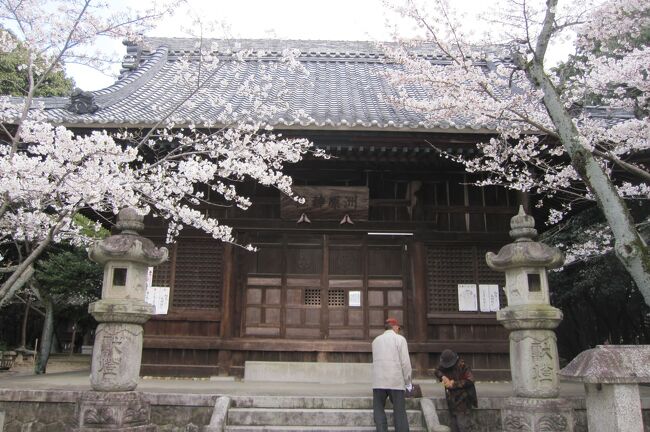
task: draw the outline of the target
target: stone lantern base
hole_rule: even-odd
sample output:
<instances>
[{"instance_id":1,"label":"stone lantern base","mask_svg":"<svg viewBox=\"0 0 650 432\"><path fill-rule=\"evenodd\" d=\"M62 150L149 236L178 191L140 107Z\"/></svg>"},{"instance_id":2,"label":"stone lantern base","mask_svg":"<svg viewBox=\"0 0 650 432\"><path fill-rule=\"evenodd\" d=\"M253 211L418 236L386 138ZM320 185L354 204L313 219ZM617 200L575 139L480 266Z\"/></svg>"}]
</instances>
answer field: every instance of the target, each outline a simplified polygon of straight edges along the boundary
<instances>
[{"instance_id":1,"label":"stone lantern base","mask_svg":"<svg viewBox=\"0 0 650 432\"><path fill-rule=\"evenodd\" d=\"M519 432L523 431L538 432L574 432L574 424L573 409L566 400L555 398L549 399L512 397L505 400L501 413L503 432Z\"/></svg>"},{"instance_id":2,"label":"stone lantern base","mask_svg":"<svg viewBox=\"0 0 650 432\"><path fill-rule=\"evenodd\" d=\"M76 432L157 432L157 426L150 423L150 405L139 392L105 392L87 391L81 396L78 407L79 419L79 427L73 430Z\"/></svg>"}]
</instances>

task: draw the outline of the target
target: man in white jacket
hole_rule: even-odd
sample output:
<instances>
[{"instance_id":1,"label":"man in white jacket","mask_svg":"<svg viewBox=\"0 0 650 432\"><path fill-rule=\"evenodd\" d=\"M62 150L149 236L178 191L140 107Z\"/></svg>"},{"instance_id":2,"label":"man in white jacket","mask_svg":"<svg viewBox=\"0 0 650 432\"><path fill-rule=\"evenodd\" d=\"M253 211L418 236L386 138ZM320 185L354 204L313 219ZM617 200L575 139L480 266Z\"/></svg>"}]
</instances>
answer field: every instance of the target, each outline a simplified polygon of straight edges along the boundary
<instances>
[{"instance_id":1,"label":"man in white jacket","mask_svg":"<svg viewBox=\"0 0 650 432\"><path fill-rule=\"evenodd\" d=\"M394 318L387 318L385 328L385 332L375 338L372 344L373 366L373 414L377 432L388 432L388 427L385 406L386 398L390 399L393 406L393 413L396 432L409 432L409 428L405 404L405 389L412 389L411 374L411 366L406 339L398 334L400 329L399 322Z\"/></svg>"}]
</instances>

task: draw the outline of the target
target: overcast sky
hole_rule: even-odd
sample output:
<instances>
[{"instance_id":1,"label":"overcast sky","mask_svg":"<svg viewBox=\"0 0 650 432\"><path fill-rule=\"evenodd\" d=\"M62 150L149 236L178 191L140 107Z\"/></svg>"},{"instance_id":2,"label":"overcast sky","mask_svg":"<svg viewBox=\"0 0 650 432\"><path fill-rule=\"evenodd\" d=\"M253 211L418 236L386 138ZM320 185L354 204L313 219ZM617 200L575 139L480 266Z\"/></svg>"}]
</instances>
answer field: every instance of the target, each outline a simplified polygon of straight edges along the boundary
<instances>
[{"instance_id":1,"label":"overcast sky","mask_svg":"<svg viewBox=\"0 0 650 432\"><path fill-rule=\"evenodd\" d=\"M203 36L210 37L302 39L351 40L390 40L392 36L386 22L399 26L401 35L413 33L413 24L403 20L384 8L382 0L186 0L187 6L180 8L174 16L162 22L149 36L185 37L189 36L187 29L193 27L193 16L199 16L207 24L212 23L214 28ZM77 86L85 90L97 90L111 85L115 79L84 67L71 65L66 70L75 80ZM102 49L116 59L113 75L117 74L121 60L126 51L121 41L101 42ZM490 0L454 0L452 5L474 13L478 13L490 6ZM117 7L123 7L129 0L108 0Z\"/></svg>"}]
</instances>

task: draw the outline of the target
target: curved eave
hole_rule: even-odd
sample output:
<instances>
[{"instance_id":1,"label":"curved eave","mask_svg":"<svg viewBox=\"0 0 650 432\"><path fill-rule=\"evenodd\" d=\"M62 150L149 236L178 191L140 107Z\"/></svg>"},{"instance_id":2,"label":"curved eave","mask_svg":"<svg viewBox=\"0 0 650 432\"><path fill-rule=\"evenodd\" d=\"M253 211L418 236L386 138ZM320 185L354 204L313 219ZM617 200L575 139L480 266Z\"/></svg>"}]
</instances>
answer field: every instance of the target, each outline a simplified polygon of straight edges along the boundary
<instances>
[{"instance_id":1,"label":"curved eave","mask_svg":"<svg viewBox=\"0 0 650 432\"><path fill-rule=\"evenodd\" d=\"M421 126L405 127L375 125L369 126L356 125L352 126L338 125L319 125L311 124L307 125L295 124L290 125L284 124L276 124L272 127L277 130L332 131L367 132L437 133L462 133L492 135L497 133L495 130L486 128L474 128L440 127L426 128ZM116 122L84 122L80 123L62 122L57 124L70 128L83 128L94 129L98 128L107 129L119 129L128 128L143 129L155 127L155 124L139 122L120 123ZM212 124L208 126L204 123L197 123L193 125L198 129L218 129L225 126ZM174 123L174 129L187 127L190 123Z\"/></svg>"},{"instance_id":2,"label":"curved eave","mask_svg":"<svg viewBox=\"0 0 650 432\"><path fill-rule=\"evenodd\" d=\"M497 255L491 252L486 253L485 259L489 267L498 271L504 271L516 268L533 267L543 267L549 269L560 267L564 261L564 254L558 249L539 242L529 242L511 243L502 247Z\"/></svg>"}]
</instances>

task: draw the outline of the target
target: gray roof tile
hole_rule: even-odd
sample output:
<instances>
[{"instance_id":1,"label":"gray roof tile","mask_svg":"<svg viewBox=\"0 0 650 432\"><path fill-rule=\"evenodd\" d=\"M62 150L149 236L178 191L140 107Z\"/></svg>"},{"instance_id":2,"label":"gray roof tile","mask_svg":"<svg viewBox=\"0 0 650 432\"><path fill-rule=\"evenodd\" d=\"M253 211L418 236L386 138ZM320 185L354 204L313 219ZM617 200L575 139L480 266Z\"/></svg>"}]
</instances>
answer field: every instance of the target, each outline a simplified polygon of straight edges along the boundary
<instances>
[{"instance_id":1,"label":"gray roof tile","mask_svg":"<svg viewBox=\"0 0 650 432\"><path fill-rule=\"evenodd\" d=\"M212 54L220 59L219 65L208 83L189 104L176 108L191 91L189 86L177 83L183 57L188 59L192 76L198 75L199 65L196 39L166 38L146 38L141 44L128 46L122 74L119 80L108 88L93 92L99 110L88 114L76 114L66 109L69 101L63 98L43 98L50 119L55 122L76 126L126 126L133 125L152 126L166 117L168 112L175 111L171 118L177 125L193 123L198 125L227 123L233 119L227 117L223 105L215 106L209 102L212 95L219 95L232 104L235 114L251 110L250 101L241 95L239 89L242 77L252 75L259 77L263 68L277 64L283 50L289 48L301 50L300 63L309 73L307 77L280 68L272 70L270 96L275 96L286 87L290 110L305 110L309 119L299 118L289 111L264 120L277 127L290 128L384 130L436 130L453 128L461 130L492 131L490 125L477 125L471 118L461 117L429 124L422 115L395 106L387 102L387 98L398 96L382 74L388 69L396 66L383 61L381 50L372 42L348 41L236 40L205 40L204 46L211 47L215 42L219 49ZM265 52L260 61L234 62L229 53L245 49ZM431 46L418 47L418 54L434 63L444 64L449 62ZM475 58L477 64L490 67L482 58ZM411 89L415 92L424 94L423 89Z\"/></svg>"},{"instance_id":2,"label":"gray roof tile","mask_svg":"<svg viewBox=\"0 0 650 432\"><path fill-rule=\"evenodd\" d=\"M283 67L272 71L271 97L287 87L290 110L305 110L309 119L300 119L290 112L279 114L267 121L277 127L303 127L319 129L353 128L358 129L443 129L451 127L448 123L428 124L422 115L392 106L385 99L396 94L381 73L394 66L383 62L381 50L372 42L351 41L223 40L206 40L203 45L210 47L216 42L219 49L212 54L220 58L220 66L208 84L191 103L182 106L171 116L176 124L222 124L227 121L223 107L210 104L210 95L218 94L232 104L235 113L240 114L251 108L248 99L240 95L238 89L241 77L251 74L259 77L262 72L261 68L278 62L282 51L288 48L301 50L300 63L310 74L306 77L287 72ZM93 113L75 114L67 109L68 100L61 98L42 98L51 121L72 125L105 125L109 126L154 125L177 107L191 89L174 81L178 76L182 57L190 58L189 67L193 75L199 74L197 39L165 38L146 38L139 46L128 46L122 74L119 80L108 88L92 92L99 109ZM231 60L229 52L243 50L264 51L263 61L247 61L242 64ZM445 59L431 47L421 49L420 54L432 62L445 63ZM456 129L485 129L487 125L473 126L468 119L458 118L453 121Z\"/></svg>"}]
</instances>

